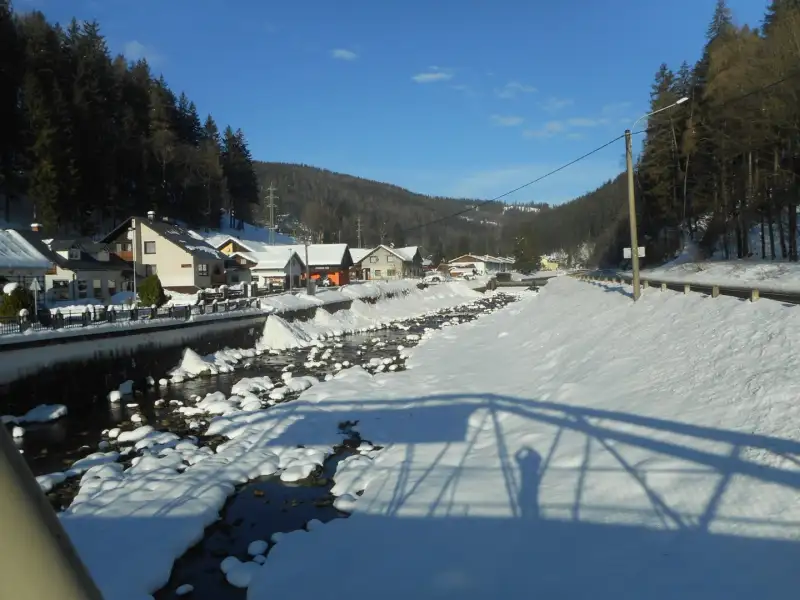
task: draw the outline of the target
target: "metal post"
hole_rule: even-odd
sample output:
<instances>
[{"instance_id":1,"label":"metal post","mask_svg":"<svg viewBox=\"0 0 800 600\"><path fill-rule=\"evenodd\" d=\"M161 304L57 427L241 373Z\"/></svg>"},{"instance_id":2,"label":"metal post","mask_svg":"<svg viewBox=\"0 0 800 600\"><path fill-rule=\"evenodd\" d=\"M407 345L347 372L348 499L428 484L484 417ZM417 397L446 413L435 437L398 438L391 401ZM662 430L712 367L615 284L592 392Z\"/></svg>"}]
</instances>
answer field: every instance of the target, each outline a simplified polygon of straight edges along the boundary
<instances>
[{"instance_id":1,"label":"metal post","mask_svg":"<svg viewBox=\"0 0 800 600\"><path fill-rule=\"evenodd\" d=\"M632 149L631 130L625 129L626 161L628 185L629 221L630 225L631 245L631 256L633 276L632 282L633 288L633 297L634 301L638 300L641 292L640 287L640 283L638 247L638 238L636 212L635 192Z\"/></svg>"},{"instance_id":2,"label":"metal post","mask_svg":"<svg viewBox=\"0 0 800 600\"><path fill-rule=\"evenodd\" d=\"M308 260L308 239L305 239L304 243L305 249L306 276L307 278L306 285L306 289L307 295L311 296L311 281L310 268Z\"/></svg>"},{"instance_id":3,"label":"metal post","mask_svg":"<svg viewBox=\"0 0 800 600\"><path fill-rule=\"evenodd\" d=\"M63 600L103 600L101 594L76 552L68 536L28 467L5 428L0 425L0 514L4 552L0 553L0 588L2 597L20 600L41 600L47 598Z\"/></svg>"},{"instance_id":4,"label":"metal post","mask_svg":"<svg viewBox=\"0 0 800 600\"><path fill-rule=\"evenodd\" d=\"M132 223L131 231L132 235L133 257L133 290L134 296L133 300L134 308L138 308L137 281L136 282L137 274L137 239L136 230L137 224L135 219L132 219L131 223Z\"/></svg>"}]
</instances>

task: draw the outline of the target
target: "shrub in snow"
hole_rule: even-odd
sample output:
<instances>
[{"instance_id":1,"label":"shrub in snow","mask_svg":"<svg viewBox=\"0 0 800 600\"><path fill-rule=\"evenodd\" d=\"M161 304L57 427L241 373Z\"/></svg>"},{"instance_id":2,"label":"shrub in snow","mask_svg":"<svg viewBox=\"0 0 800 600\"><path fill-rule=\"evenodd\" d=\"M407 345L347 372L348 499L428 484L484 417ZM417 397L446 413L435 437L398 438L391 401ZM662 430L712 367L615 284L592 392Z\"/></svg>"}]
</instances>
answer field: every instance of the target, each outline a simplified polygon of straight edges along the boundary
<instances>
[{"instance_id":1,"label":"shrub in snow","mask_svg":"<svg viewBox=\"0 0 800 600\"><path fill-rule=\"evenodd\" d=\"M18 286L9 293L3 295L0 299L0 316L7 317L14 317L19 315L20 311L24 309L33 310L33 296L29 291L20 286Z\"/></svg>"},{"instance_id":2,"label":"shrub in snow","mask_svg":"<svg viewBox=\"0 0 800 600\"><path fill-rule=\"evenodd\" d=\"M24 308L19 311L19 317L24 319L28 317L29 316L29 312L27 308Z\"/></svg>"},{"instance_id":3,"label":"shrub in snow","mask_svg":"<svg viewBox=\"0 0 800 600\"><path fill-rule=\"evenodd\" d=\"M157 275L150 275L142 281L138 288L138 296L141 302L145 306L153 306L160 307L168 301L161 283Z\"/></svg>"}]
</instances>

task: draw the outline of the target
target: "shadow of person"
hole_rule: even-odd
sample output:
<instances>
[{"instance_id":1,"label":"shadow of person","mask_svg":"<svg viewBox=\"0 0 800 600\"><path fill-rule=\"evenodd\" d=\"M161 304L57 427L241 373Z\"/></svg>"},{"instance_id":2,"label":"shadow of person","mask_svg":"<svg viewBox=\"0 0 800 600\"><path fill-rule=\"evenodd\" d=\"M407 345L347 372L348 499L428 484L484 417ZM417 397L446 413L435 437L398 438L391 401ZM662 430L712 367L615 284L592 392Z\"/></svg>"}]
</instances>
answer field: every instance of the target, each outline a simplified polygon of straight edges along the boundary
<instances>
[{"instance_id":1,"label":"shadow of person","mask_svg":"<svg viewBox=\"0 0 800 600\"><path fill-rule=\"evenodd\" d=\"M542 456L530 447L525 446L516 452L515 457L518 466L520 479L519 491L517 500L520 518L527 519L536 519L540 518L539 501L539 489L541 477L540 471L542 462Z\"/></svg>"}]
</instances>

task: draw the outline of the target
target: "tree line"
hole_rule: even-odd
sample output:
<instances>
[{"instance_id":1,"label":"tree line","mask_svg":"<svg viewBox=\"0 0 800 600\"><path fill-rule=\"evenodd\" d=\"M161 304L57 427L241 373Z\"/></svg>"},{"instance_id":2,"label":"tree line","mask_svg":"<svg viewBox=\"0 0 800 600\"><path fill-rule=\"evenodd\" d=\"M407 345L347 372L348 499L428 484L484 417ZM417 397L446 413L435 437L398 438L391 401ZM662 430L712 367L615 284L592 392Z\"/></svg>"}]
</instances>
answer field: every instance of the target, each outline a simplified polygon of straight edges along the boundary
<instances>
[{"instance_id":1,"label":"tree line","mask_svg":"<svg viewBox=\"0 0 800 600\"><path fill-rule=\"evenodd\" d=\"M674 257L687 242L695 242L702 254L733 258L759 257L797 261L797 217L800 165L800 0L771 0L760 28L737 24L725 0L718 0L697 63L684 62L676 70L663 63L657 70L650 94L650 116L642 133L634 131L634 145L643 136L643 146L635 164L635 185L640 244L647 246L647 261L662 261ZM574 254L582 242L590 242L594 247L592 263L619 265L623 248L630 245L627 211L627 189L622 176L583 197L527 220L516 229L514 238L528 237L528 242L516 242L516 253L527 256L565 249ZM683 97L688 99L673 107Z\"/></svg>"},{"instance_id":2,"label":"tree line","mask_svg":"<svg viewBox=\"0 0 800 600\"><path fill-rule=\"evenodd\" d=\"M176 94L162 77L155 77L145 59L131 62L121 55L112 57L97 23L72 21L67 27L49 23L41 12L15 13L9 0L0 0L0 113L4 116L0 135L0 195L4 197L4 217L8 221L15 203L26 202L33 207L34 217L49 232L76 232L90 234L110 228L128 216L153 210L199 227L218 227L223 208L240 221L249 217L259 200L259 188L244 132L228 126L221 132L211 115L202 120L194 103L184 93Z\"/></svg>"}]
</instances>

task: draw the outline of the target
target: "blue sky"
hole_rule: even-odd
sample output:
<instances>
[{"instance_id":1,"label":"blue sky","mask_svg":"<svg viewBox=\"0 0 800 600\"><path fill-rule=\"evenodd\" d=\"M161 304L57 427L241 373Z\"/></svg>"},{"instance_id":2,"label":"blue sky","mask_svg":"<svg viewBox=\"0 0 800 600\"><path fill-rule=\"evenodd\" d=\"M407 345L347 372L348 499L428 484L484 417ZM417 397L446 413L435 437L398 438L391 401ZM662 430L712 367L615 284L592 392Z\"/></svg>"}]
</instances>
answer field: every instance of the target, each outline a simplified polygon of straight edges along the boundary
<instances>
[{"instance_id":1,"label":"blue sky","mask_svg":"<svg viewBox=\"0 0 800 600\"><path fill-rule=\"evenodd\" d=\"M227 124L244 129L255 159L303 163L400 185L427 194L491 198L527 182L617 136L648 108L650 85L661 61L677 68L683 60L697 60L716 0L527 0L364 0L273 2L253 0L15 0L16 9L39 8L52 20L97 19L113 53L122 52L131 58L146 57L177 92L185 91L203 114L211 112L221 127ZM619 142L587 160L510 197L509 201L563 202L597 187L624 168L624 146ZM759 25L768 0L728 0L738 22Z\"/></svg>"}]
</instances>

